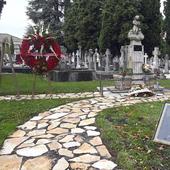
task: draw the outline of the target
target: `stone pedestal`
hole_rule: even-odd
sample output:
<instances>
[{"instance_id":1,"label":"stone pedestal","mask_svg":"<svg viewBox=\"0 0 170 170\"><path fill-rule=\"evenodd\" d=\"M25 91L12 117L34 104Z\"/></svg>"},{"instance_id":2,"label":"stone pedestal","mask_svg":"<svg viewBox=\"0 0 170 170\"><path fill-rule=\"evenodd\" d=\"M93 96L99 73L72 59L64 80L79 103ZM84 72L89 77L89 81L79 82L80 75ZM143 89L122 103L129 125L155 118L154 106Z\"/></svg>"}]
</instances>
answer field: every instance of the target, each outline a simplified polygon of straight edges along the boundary
<instances>
[{"instance_id":1,"label":"stone pedestal","mask_svg":"<svg viewBox=\"0 0 170 170\"><path fill-rule=\"evenodd\" d=\"M139 84L144 83L143 80L144 74L142 68L143 63L144 65L144 47L141 42L144 38L144 36L139 26L140 26L139 16L135 16L133 23L134 24L133 28L129 31L128 36L128 37L130 40L130 45L128 47L128 52L127 67L128 69L132 69L132 74L133 72L132 79L132 83L135 84Z\"/></svg>"}]
</instances>

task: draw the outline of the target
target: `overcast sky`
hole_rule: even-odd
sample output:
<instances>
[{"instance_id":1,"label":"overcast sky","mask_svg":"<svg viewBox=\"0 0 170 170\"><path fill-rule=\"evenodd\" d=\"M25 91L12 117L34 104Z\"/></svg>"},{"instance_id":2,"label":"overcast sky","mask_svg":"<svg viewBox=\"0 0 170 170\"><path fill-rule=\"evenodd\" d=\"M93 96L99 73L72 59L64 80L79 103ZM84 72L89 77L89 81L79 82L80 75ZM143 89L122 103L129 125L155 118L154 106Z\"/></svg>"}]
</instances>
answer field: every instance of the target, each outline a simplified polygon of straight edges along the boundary
<instances>
[{"instance_id":1,"label":"overcast sky","mask_svg":"<svg viewBox=\"0 0 170 170\"><path fill-rule=\"evenodd\" d=\"M26 30L26 28L30 22L29 22L27 17L25 13L26 12L26 8L28 1L29 0L6 0L7 4L4 6L2 14L0 21L0 33L8 33L15 36L22 38ZM165 0L160 0L163 1ZM162 12L162 7L161 10Z\"/></svg>"}]
</instances>

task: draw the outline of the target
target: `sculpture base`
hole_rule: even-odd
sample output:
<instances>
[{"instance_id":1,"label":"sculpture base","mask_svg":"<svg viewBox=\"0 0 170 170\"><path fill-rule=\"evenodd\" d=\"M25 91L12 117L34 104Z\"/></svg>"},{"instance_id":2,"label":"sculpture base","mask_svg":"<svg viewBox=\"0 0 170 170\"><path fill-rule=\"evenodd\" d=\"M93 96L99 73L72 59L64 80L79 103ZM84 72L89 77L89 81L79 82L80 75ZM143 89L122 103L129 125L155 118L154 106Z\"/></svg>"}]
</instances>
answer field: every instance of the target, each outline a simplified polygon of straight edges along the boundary
<instances>
[{"instance_id":1,"label":"sculpture base","mask_svg":"<svg viewBox=\"0 0 170 170\"><path fill-rule=\"evenodd\" d=\"M155 82L154 75L152 74L133 74L132 77L132 85L140 85L138 84L144 85L145 84L147 86L153 86Z\"/></svg>"}]
</instances>

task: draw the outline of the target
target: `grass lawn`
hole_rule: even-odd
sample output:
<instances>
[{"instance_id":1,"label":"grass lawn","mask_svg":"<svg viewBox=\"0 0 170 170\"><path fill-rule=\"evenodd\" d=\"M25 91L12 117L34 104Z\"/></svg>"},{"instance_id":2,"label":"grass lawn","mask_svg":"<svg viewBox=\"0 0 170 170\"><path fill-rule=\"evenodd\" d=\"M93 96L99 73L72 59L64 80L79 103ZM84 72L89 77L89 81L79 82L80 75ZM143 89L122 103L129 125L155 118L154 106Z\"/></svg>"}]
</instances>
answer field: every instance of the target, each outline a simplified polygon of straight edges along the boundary
<instances>
[{"instance_id":1,"label":"grass lawn","mask_svg":"<svg viewBox=\"0 0 170 170\"><path fill-rule=\"evenodd\" d=\"M52 92L55 93L69 93L88 92L92 92L97 90L96 87L99 86L99 81L82 81L80 82L52 82ZM14 79L11 74L5 74L3 75L2 76L2 80L0 84L0 95L3 95L16 94ZM31 94L32 89L33 75L31 74L17 74L17 78L18 84L20 91L21 94ZM47 93L48 91L48 82L44 79L42 77L38 77L36 83L36 92L37 94L42 93ZM109 85L113 85L113 80L107 80L103 81L104 86Z\"/></svg>"},{"instance_id":2,"label":"grass lawn","mask_svg":"<svg viewBox=\"0 0 170 170\"><path fill-rule=\"evenodd\" d=\"M170 79L165 79L167 80L159 80L159 82L161 86L166 88L170 88Z\"/></svg>"},{"instance_id":3,"label":"grass lawn","mask_svg":"<svg viewBox=\"0 0 170 170\"><path fill-rule=\"evenodd\" d=\"M163 145L153 142L153 139L156 128L156 125L159 119L163 104L162 102L152 102L154 103L135 104L137 105L116 108L108 109L101 112L97 118L97 124L101 131L103 141L107 146L111 153L114 157L118 165L124 170L170 170L170 146Z\"/></svg>"},{"instance_id":4,"label":"grass lawn","mask_svg":"<svg viewBox=\"0 0 170 170\"><path fill-rule=\"evenodd\" d=\"M75 101L75 99L61 99L53 100L55 99L51 99L49 100L32 100L14 101L0 101L0 146L1 146L6 137L13 133L16 129L16 125L17 126L24 123L25 122L35 115L36 115L41 112L45 111L51 108L59 106L72 101Z\"/></svg>"}]
</instances>

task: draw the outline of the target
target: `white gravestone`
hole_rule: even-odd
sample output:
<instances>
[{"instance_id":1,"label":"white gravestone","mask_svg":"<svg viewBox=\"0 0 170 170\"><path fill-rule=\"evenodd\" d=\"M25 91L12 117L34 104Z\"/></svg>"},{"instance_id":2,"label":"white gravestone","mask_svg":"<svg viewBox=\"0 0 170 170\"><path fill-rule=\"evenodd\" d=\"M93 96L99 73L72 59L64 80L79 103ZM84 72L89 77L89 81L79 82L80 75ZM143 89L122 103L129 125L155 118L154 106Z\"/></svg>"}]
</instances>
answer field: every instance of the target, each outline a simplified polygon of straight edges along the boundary
<instances>
[{"instance_id":1,"label":"white gravestone","mask_svg":"<svg viewBox=\"0 0 170 170\"><path fill-rule=\"evenodd\" d=\"M167 53L165 56L165 68L164 66L165 73L169 73L169 57Z\"/></svg>"},{"instance_id":2,"label":"white gravestone","mask_svg":"<svg viewBox=\"0 0 170 170\"><path fill-rule=\"evenodd\" d=\"M80 62L79 49L78 51L77 49L76 56L77 61L76 64L76 69L77 69L81 68L80 63Z\"/></svg>"},{"instance_id":3,"label":"white gravestone","mask_svg":"<svg viewBox=\"0 0 170 170\"><path fill-rule=\"evenodd\" d=\"M92 70L93 68L93 50L91 49L89 49L88 60L89 67L88 65L89 70Z\"/></svg>"},{"instance_id":4,"label":"white gravestone","mask_svg":"<svg viewBox=\"0 0 170 170\"><path fill-rule=\"evenodd\" d=\"M98 54L98 49L96 47L95 51L96 61L97 68L101 67L100 56L99 52Z\"/></svg>"},{"instance_id":5,"label":"white gravestone","mask_svg":"<svg viewBox=\"0 0 170 170\"><path fill-rule=\"evenodd\" d=\"M106 61L105 68L105 72L109 72L110 70L109 66L110 64L109 60L110 60L111 53L109 49L107 49L105 54L106 56Z\"/></svg>"},{"instance_id":6,"label":"white gravestone","mask_svg":"<svg viewBox=\"0 0 170 170\"><path fill-rule=\"evenodd\" d=\"M88 63L87 65L88 61L88 54L86 50L84 57L85 57L84 60L84 68L88 68Z\"/></svg>"},{"instance_id":7,"label":"white gravestone","mask_svg":"<svg viewBox=\"0 0 170 170\"><path fill-rule=\"evenodd\" d=\"M169 124L170 120L170 103L166 103L165 105L160 119L159 122L155 135L154 140L156 142L165 144L170 145L170 122Z\"/></svg>"},{"instance_id":8,"label":"white gravestone","mask_svg":"<svg viewBox=\"0 0 170 170\"><path fill-rule=\"evenodd\" d=\"M121 55L119 59L119 64L120 68L124 68L125 64L124 65L125 59L125 47L123 46L122 45L120 51Z\"/></svg>"},{"instance_id":9,"label":"white gravestone","mask_svg":"<svg viewBox=\"0 0 170 170\"><path fill-rule=\"evenodd\" d=\"M154 47L154 49L153 53L152 53L154 57L153 60L153 67L154 69L158 69L159 67L159 60L158 56L160 55L160 52L158 47Z\"/></svg>"}]
</instances>

